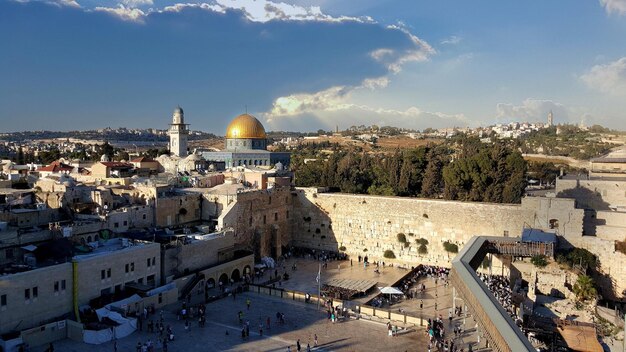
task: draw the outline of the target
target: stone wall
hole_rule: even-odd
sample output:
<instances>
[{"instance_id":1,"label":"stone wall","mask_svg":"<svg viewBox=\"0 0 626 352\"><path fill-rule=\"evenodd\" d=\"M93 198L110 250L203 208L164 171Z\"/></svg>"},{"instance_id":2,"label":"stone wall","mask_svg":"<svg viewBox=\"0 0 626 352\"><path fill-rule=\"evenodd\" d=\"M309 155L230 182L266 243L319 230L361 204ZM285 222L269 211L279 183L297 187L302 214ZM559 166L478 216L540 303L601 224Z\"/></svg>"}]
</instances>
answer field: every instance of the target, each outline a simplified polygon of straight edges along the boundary
<instances>
[{"instance_id":1,"label":"stone wall","mask_svg":"<svg viewBox=\"0 0 626 352\"><path fill-rule=\"evenodd\" d=\"M388 260L383 257L385 250L393 250L397 262L409 264L428 263L449 266L449 261L453 255L444 251L443 243L447 241L457 244L461 248L471 237L482 235L519 237L524 227L549 229L551 220L559 225L558 233L578 236L582 234L583 211L574 208L574 200L549 198L525 198L521 205L477 203L408 198L353 195L333 193L318 193L313 189L298 189L292 224L293 245L336 251L340 246L345 246L348 254L354 257L367 254L371 260ZM427 255L419 255L416 241L419 237L429 241ZM398 241L398 233L403 233L409 243L408 247Z\"/></svg>"},{"instance_id":2,"label":"stone wall","mask_svg":"<svg viewBox=\"0 0 626 352\"><path fill-rule=\"evenodd\" d=\"M113 293L117 290L123 290L125 284L133 282L147 283L151 277L158 287L161 276L160 270L161 266L160 245L156 243L145 243L140 245L136 245L106 252L75 257L78 263L78 296L79 305L88 304L90 300L107 293ZM122 241L118 239L113 241Z\"/></svg>"},{"instance_id":3,"label":"stone wall","mask_svg":"<svg viewBox=\"0 0 626 352\"><path fill-rule=\"evenodd\" d=\"M6 296L6 305L0 305L0 334L17 329L26 329L36 326L52 318L61 316L72 310L72 263L66 263L10 275L0 276L0 296ZM26 298L25 290L29 290L29 299ZM62 288L61 281L65 281L65 289ZM36 287L36 297L33 291Z\"/></svg>"},{"instance_id":4,"label":"stone wall","mask_svg":"<svg viewBox=\"0 0 626 352\"><path fill-rule=\"evenodd\" d=\"M156 199L155 205L156 209L155 213L156 221L156 226L161 227L178 226L187 223L201 220L201 208L202 204L201 199L201 195L197 193L190 193L188 194L172 195L165 197L160 197Z\"/></svg>"},{"instance_id":5,"label":"stone wall","mask_svg":"<svg viewBox=\"0 0 626 352\"><path fill-rule=\"evenodd\" d=\"M622 180L598 179L593 179L589 180L585 179L562 179L557 179L556 186L556 192L559 197L567 197L576 199L580 208L589 208L597 210L608 210L610 206L619 206L626 207L626 182Z\"/></svg>"},{"instance_id":6,"label":"stone wall","mask_svg":"<svg viewBox=\"0 0 626 352\"><path fill-rule=\"evenodd\" d=\"M163 251L163 270L165 277L177 276L186 272L191 272L208 267L222 261L227 260L233 257L234 236L230 233L226 233L223 237L219 237L208 240L195 240L190 243L177 246L172 248L168 248Z\"/></svg>"},{"instance_id":7,"label":"stone wall","mask_svg":"<svg viewBox=\"0 0 626 352\"><path fill-rule=\"evenodd\" d=\"M283 246L287 246L291 239L291 233L292 227L290 218L293 206L293 196L290 188L275 188L267 190L248 191L237 193L235 197L231 196L217 196L210 194L205 195L206 211L202 210L204 215L212 214L219 211L218 224L218 229L232 228L234 231L236 244L245 246L254 251L257 258L265 256L276 256L281 255Z\"/></svg>"}]
</instances>

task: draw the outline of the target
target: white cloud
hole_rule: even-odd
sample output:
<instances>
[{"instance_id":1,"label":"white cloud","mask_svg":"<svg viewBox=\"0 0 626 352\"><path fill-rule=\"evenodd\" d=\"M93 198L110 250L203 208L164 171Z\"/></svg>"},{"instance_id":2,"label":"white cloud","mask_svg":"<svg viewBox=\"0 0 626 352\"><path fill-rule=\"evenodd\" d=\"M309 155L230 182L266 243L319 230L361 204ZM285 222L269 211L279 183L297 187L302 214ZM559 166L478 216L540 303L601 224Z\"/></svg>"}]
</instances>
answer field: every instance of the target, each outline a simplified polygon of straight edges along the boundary
<instances>
[{"instance_id":1,"label":"white cloud","mask_svg":"<svg viewBox=\"0 0 626 352\"><path fill-rule=\"evenodd\" d=\"M123 20L128 21L134 22L143 23L144 19L146 15L142 10L135 8L130 8L123 5L118 5L120 6L116 8L102 7L98 7L94 8L94 11L104 12L115 16Z\"/></svg>"},{"instance_id":2,"label":"white cloud","mask_svg":"<svg viewBox=\"0 0 626 352\"><path fill-rule=\"evenodd\" d=\"M528 122L545 121L549 112L552 111L556 119L569 121L569 116L568 109L560 103L549 100L544 100L528 98L529 99L524 100L521 105L516 105L504 103L500 103L496 105L496 117L498 120L509 121L521 121Z\"/></svg>"},{"instance_id":3,"label":"white cloud","mask_svg":"<svg viewBox=\"0 0 626 352\"><path fill-rule=\"evenodd\" d=\"M133 8L141 6L150 6L154 4L153 0L122 0L121 3L126 6L129 7Z\"/></svg>"},{"instance_id":4,"label":"white cloud","mask_svg":"<svg viewBox=\"0 0 626 352\"><path fill-rule=\"evenodd\" d=\"M398 30L407 35L415 47L401 51L384 48L380 48L370 52L370 56L375 60L385 65L391 73L398 74L401 70L403 65L410 62L419 62L428 60L429 57L437 52L426 42L422 40L410 32L404 27L397 25L390 25L385 28L393 30Z\"/></svg>"},{"instance_id":5,"label":"white cloud","mask_svg":"<svg viewBox=\"0 0 626 352\"><path fill-rule=\"evenodd\" d=\"M606 12L610 14L615 12L616 13L620 15L622 15L626 14L626 0L600 0L600 4L605 8Z\"/></svg>"},{"instance_id":6,"label":"white cloud","mask_svg":"<svg viewBox=\"0 0 626 352\"><path fill-rule=\"evenodd\" d=\"M462 40L462 38L458 36L455 36L453 35L441 41L440 44L445 45L454 45L459 44Z\"/></svg>"},{"instance_id":7,"label":"white cloud","mask_svg":"<svg viewBox=\"0 0 626 352\"><path fill-rule=\"evenodd\" d=\"M427 112L415 107L411 107L405 110L388 109L352 103L351 98L353 93L362 89L375 89L387 87L389 80L386 76L372 79L364 79L359 86L336 86L314 93L300 93L277 98L274 102L270 111L263 114L269 125L273 128L280 128L286 125L292 126L310 116L314 116L316 120L328 127L334 127L339 121L342 125L365 124L393 125L398 127L417 128L456 126L467 126L472 123L462 114L451 115L438 112Z\"/></svg>"},{"instance_id":8,"label":"white cloud","mask_svg":"<svg viewBox=\"0 0 626 352\"><path fill-rule=\"evenodd\" d=\"M203 9L209 11L221 13L225 13L225 9L221 6L216 4L200 3L178 3L173 5L164 7L160 12L179 12L186 8L198 8Z\"/></svg>"},{"instance_id":9,"label":"white cloud","mask_svg":"<svg viewBox=\"0 0 626 352\"><path fill-rule=\"evenodd\" d=\"M215 2L221 9L233 9L242 11L248 20L255 22L266 22L274 20L303 21L316 21L333 22L352 21L372 23L375 21L370 17L357 17L341 16L335 17L322 13L320 6L310 6L308 7L295 5L282 2L274 2L266 0L215 0Z\"/></svg>"},{"instance_id":10,"label":"white cloud","mask_svg":"<svg viewBox=\"0 0 626 352\"><path fill-rule=\"evenodd\" d=\"M626 57L623 57L618 60L604 65L596 65L591 68L590 71L584 74L580 77L585 84L589 87L596 90L613 95L626 95Z\"/></svg>"}]
</instances>

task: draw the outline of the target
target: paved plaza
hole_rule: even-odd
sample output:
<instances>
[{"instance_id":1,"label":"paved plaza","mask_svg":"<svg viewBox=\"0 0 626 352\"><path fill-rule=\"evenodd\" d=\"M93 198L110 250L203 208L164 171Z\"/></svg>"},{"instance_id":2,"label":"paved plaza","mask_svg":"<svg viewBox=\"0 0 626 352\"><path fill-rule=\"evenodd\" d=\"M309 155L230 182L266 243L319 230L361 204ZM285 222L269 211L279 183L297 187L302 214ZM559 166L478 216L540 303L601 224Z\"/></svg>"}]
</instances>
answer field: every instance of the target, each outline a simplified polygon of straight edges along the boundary
<instances>
[{"instance_id":1,"label":"paved plaza","mask_svg":"<svg viewBox=\"0 0 626 352\"><path fill-rule=\"evenodd\" d=\"M295 352L296 342L299 338L304 352L309 342L313 351L415 351L417 346L426 346L427 337L424 331L415 331L395 337L388 337L386 325L360 320L348 320L344 322L330 323L324 311L318 311L316 305L289 301L278 298L251 293L237 295L235 301L230 297L208 304L206 313L207 321L206 326L202 329L194 322L189 332L185 332L183 321L177 321L175 311L178 307L169 307L164 314L165 324L170 324L176 337L174 342L169 344L168 351L286 351L288 345ZM55 351L64 351L73 352L86 351L95 352L114 351L112 342L99 345L90 345L67 339L54 343ZM147 333L144 326L144 332L136 332L126 338L118 340L118 351L135 351L137 342L156 341L157 335L153 333ZM244 312L244 320L250 320L250 338L242 341L238 314L240 310ZM272 327L268 330L264 327L262 337L259 333L258 328L260 321L264 322L269 315ZM275 323L275 312L285 313L285 323L281 325ZM318 337L318 347L313 349L315 333ZM251 299L251 309L247 310L245 300ZM33 351L45 351L44 346ZM162 351L159 347L154 351Z\"/></svg>"},{"instance_id":2,"label":"paved plaza","mask_svg":"<svg viewBox=\"0 0 626 352\"><path fill-rule=\"evenodd\" d=\"M427 351L428 338L425 326L412 328L407 332L395 337L389 337L384 322L350 319L333 323L329 321L323 307L318 311L317 305L283 299L253 292L248 292L206 304L206 325L202 329L194 319L190 331L185 331L183 320L177 320L177 312L180 308L180 303L164 308L165 325L171 325L176 340L168 345L168 351L287 351L288 346L296 352L296 342L299 338L304 352L308 343L313 351ZM387 309L402 311L415 316L422 314L424 321L435 316L434 304L436 300L439 314L447 321L447 313L452 305L451 288L440 284L435 286L434 280L424 279L427 288L423 297L398 303ZM327 269L322 269L322 283L332 279L376 280L379 286L391 285L407 273L406 269L388 267L380 269L380 274L374 273L374 266L365 267L354 262L351 267L349 261L329 262ZM301 259L288 259L278 270L281 275L287 270L291 277L276 287L317 294L317 284L315 280L319 266L317 260ZM95 352L114 351L113 342L97 345L90 345L67 339L54 343L55 351L86 351ZM118 351L136 351L137 342L145 343L149 340L156 344L159 335L146 332L144 322L144 330L117 341ZM464 335L456 341L465 347L470 342L475 343L474 322L468 317ZM239 310L244 313L244 321L250 321L250 337L244 340L241 336L241 326L238 315ZM285 324L275 323L277 311L285 314ZM192 305L199 303L205 298L203 294L191 296ZM375 288L373 293L361 299L362 303L376 295L379 291ZM462 324L463 318L455 318L452 324ZM268 279L275 272L267 270L264 279ZM318 347L314 347L314 335L318 335ZM252 303L249 311L245 305L248 298ZM270 329L266 329L265 322L270 317ZM424 301L423 310L419 310L420 299ZM259 324L263 324L263 336L259 331ZM45 347L32 349L37 352L44 351ZM297 270L291 269L295 261ZM161 351L160 347L154 351Z\"/></svg>"}]
</instances>

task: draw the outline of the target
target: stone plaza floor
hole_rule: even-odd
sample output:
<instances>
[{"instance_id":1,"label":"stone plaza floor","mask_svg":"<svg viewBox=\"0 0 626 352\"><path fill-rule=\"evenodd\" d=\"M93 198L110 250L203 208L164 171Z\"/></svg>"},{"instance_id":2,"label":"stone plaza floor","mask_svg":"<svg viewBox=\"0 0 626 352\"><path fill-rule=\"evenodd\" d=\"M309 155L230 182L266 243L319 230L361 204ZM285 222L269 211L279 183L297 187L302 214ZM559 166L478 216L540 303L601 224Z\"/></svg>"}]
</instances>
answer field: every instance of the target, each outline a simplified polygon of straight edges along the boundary
<instances>
[{"instance_id":1,"label":"stone plaza floor","mask_svg":"<svg viewBox=\"0 0 626 352\"><path fill-rule=\"evenodd\" d=\"M178 321L175 313L179 305L167 307L164 314L165 324L170 324L176 337L174 342L168 344L168 351L287 351L288 345L295 352L296 342L299 338L304 352L308 342L314 351L426 351L427 337L424 330L414 331L395 337L388 337L385 325L362 320L348 320L343 322L331 323L322 310L318 311L316 305L290 301L253 293L245 293L236 296L235 300L229 297L208 304L206 313L207 321L205 328L201 328L194 322L189 332L184 331L183 321ZM112 342L99 345L90 345L66 339L54 343L55 351L77 352L82 351L99 352L114 351ZM145 332L145 323L144 330L117 341L119 351L135 351L137 342L156 341L157 334ZM250 337L246 340L242 340L238 314L240 310L244 312L244 320L250 320ZM259 322L264 321L269 316L271 320L271 330L264 329L261 337L258 330ZM285 313L285 324L279 326L274 322L276 312ZM251 301L251 309L247 311L245 302L248 297ZM315 333L318 337L318 347L313 349ZM44 346L33 350L37 352L46 350ZM162 351L159 347L154 351Z\"/></svg>"},{"instance_id":2,"label":"stone plaza floor","mask_svg":"<svg viewBox=\"0 0 626 352\"><path fill-rule=\"evenodd\" d=\"M181 307L181 302L164 308L165 325L170 324L177 339L168 345L168 351L287 351L288 346L295 352L296 342L299 338L304 352L308 342L314 351L427 351L428 338L425 326L416 326L404 334L394 337L387 336L387 329L384 323L352 319L335 323L329 322L323 307L319 311L316 304L307 304L252 292L247 292L206 304L206 324L203 329L194 321L189 332L184 331L184 322L177 320L177 312ZM379 287L391 285L409 272L405 269L390 267L380 268L380 274L375 273L372 264L365 269L361 263L346 261L330 261L326 269L321 270L322 283L332 279L376 280ZM403 301L385 309L400 310L414 316L423 316L425 321L436 316L434 305L436 300L439 314L447 321L447 312L452 306L451 287L445 287L440 283L436 287L433 280L424 278L427 290L421 298ZM276 285L281 288L317 294L316 278L319 266L316 260L290 257L277 269L280 275L287 271L291 278ZM90 345L66 339L54 343L55 351L77 352L82 351L97 352L114 351L112 342L99 345ZM118 351L135 351L138 342L157 341L157 334L146 332L144 322L144 330L117 341ZM473 319L468 318L464 327L465 333L456 341L467 351L467 343L477 344ZM241 337L241 327L238 317L238 311L244 311L244 319L250 322L250 337L243 341ZM263 329L263 337L259 333L259 323L265 321L268 316L271 321L271 330ZM285 313L285 325L275 325L276 312ZM196 304L203 300L204 294L192 294L191 303ZM358 301L362 304L379 293L375 287L372 293ZM268 280L275 270L267 270L261 281ZM251 299L251 310L246 309L245 299ZM455 318L452 324L463 324L463 318ZM424 301L423 312L419 310L419 299ZM318 348L313 348L316 333L318 337ZM46 346L32 349L36 352L44 351ZM295 261L297 270L291 269ZM161 351L161 347L154 350Z\"/></svg>"}]
</instances>

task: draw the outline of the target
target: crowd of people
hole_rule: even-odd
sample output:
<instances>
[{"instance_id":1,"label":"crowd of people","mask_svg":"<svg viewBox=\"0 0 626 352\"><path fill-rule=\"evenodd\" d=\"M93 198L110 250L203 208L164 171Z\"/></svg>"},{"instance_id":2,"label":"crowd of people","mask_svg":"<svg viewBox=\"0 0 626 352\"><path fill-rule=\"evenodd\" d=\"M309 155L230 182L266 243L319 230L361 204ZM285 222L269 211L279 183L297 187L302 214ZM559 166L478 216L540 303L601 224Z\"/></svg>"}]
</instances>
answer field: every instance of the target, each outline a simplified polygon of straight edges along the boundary
<instances>
[{"instance_id":1,"label":"crowd of people","mask_svg":"<svg viewBox=\"0 0 626 352\"><path fill-rule=\"evenodd\" d=\"M429 337L429 341L427 347L427 352L432 352L436 351L441 352L463 352L467 351L461 346L464 344L463 337L464 331L460 324L454 324L452 318L452 313L451 310L448 314L448 320L447 329L442 315L440 314L432 319L428 319L428 322L426 332ZM467 352L473 352L473 344L469 342Z\"/></svg>"},{"instance_id":2,"label":"crowd of people","mask_svg":"<svg viewBox=\"0 0 626 352\"><path fill-rule=\"evenodd\" d=\"M359 293L358 291L340 287L328 285L324 284L321 288L321 293L323 297L330 297L344 300L348 300L355 296Z\"/></svg>"},{"instance_id":3,"label":"crowd of people","mask_svg":"<svg viewBox=\"0 0 626 352\"><path fill-rule=\"evenodd\" d=\"M491 275L483 274L479 273L478 275L483 282L499 302L500 304L515 321L516 317L515 309L512 298L512 291L509 279L503 276L495 275Z\"/></svg>"},{"instance_id":4,"label":"crowd of people","mask_svg":"<svg viewBox=\"0 0 626 352\"><path fill-rule=\"evenodd\" d=\"M411 273L406 276L394 285L396 287L404 293L401 295L387 295L381 294L374 298L369 304L375 307L383 307L387 305L392 305L404 299L421 299L426 290L426 286L422 279L427 278L431 279L436 285L441 284L447 287L449 284L448 278L450 269L436 266L426 265L420 265L412 269ZM385 265L383 261L382 265Z\"/></svg>"}]
</instances>

